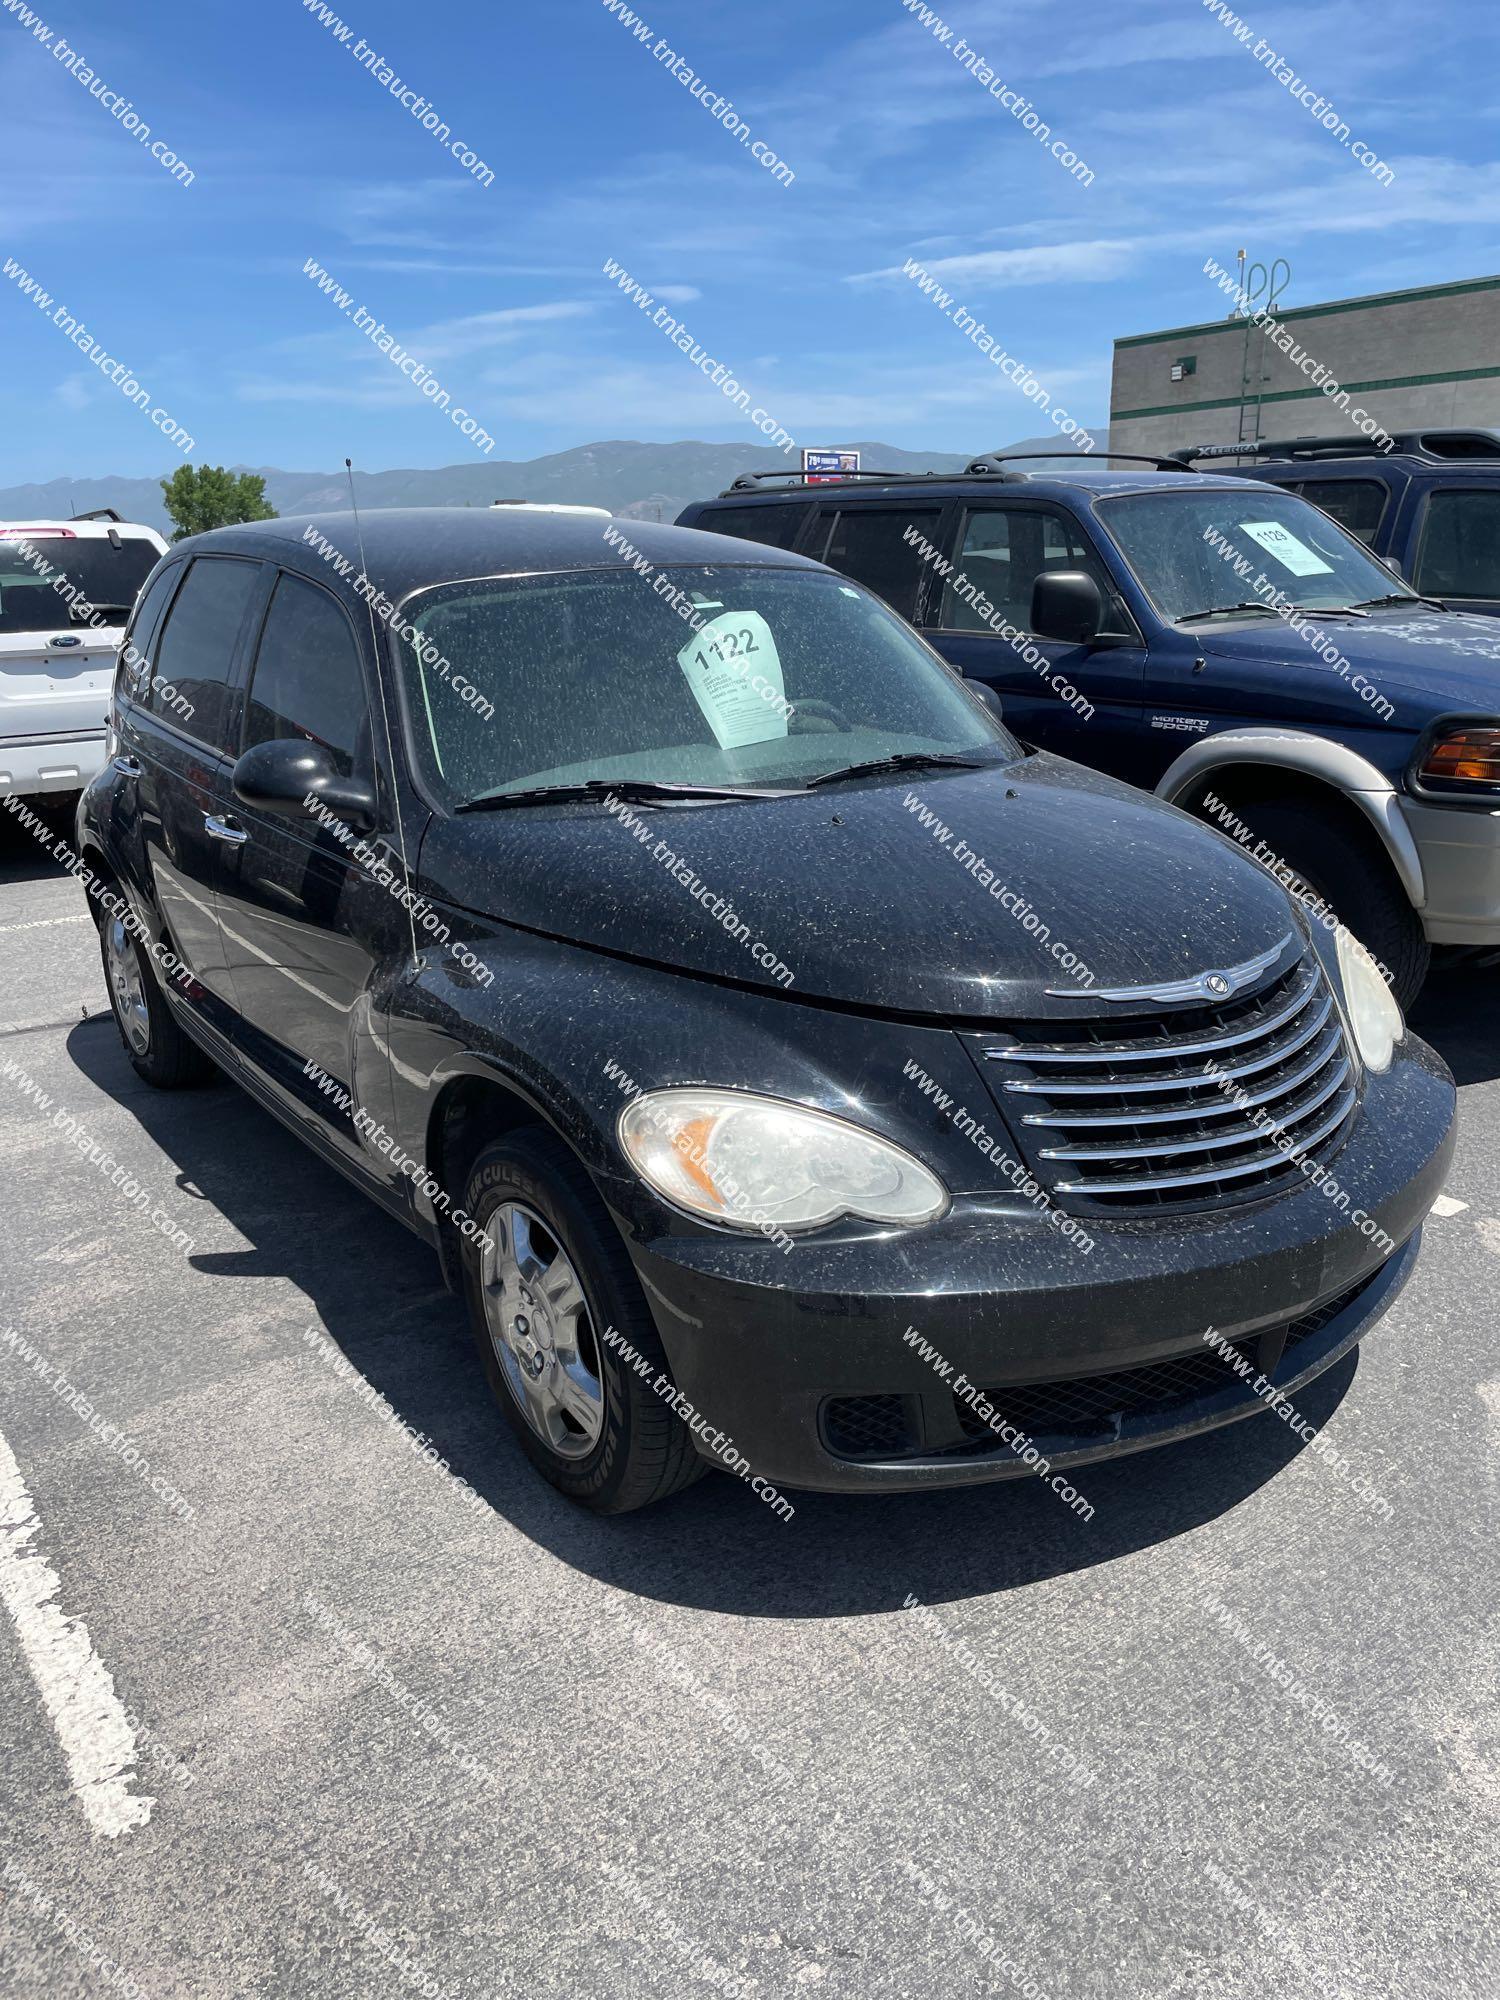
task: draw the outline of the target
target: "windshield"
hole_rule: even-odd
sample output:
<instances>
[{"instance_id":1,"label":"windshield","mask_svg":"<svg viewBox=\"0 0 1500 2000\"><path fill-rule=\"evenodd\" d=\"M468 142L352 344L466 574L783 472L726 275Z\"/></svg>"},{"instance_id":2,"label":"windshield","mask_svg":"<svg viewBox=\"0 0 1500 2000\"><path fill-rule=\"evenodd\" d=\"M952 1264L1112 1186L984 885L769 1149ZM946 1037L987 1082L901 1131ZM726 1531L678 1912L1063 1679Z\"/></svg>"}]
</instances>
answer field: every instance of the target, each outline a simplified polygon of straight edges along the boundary
<instances>
[{"instance_id":1,"label":"windshield","mask_svg":"<svg viewBox=\"0 0 1500 2000\"><path fill-rule=\"evenodd\" d=\"M121 536L118 549L107 537L57 536L39 533L30 540L13 533L0 536L0 634L67 630L88 625L91 611L109 626L124 626L141 585L159 559L159 551L143 538Z\"/></svg>"},{"instance_id":2,"label":"windshield","mask_svg":"<svg viewBox=\"0 0 1500 2000\"><path fill-rule=\"evenodd\" d=\"M419 591L403 605L402 670L411 732L426 780L448 808L497 793L600 780L734 787L788 783L883 757L928 753L1006 762L1022 754L1014 740L950 675L907 627L866 591L824 573L722 565L661 570L652 584L630 572L592 571L467 581Z\"/></svg>"},{"instance_id":3,"label":"windshield","mask_svg":"<svg viewBox=\"0 0 1500 2000\"><path fill-rule=\"evenodd\" d=\"M1403 591L1403 586L1350 535L1299 497L1246 479L1242 492L1215 485L1199 492L1180 488L1102 501L1096 509L1159 614L1169 622L1244 603L1322 608L1356 605Z\"/></svg>"}]
</instances>

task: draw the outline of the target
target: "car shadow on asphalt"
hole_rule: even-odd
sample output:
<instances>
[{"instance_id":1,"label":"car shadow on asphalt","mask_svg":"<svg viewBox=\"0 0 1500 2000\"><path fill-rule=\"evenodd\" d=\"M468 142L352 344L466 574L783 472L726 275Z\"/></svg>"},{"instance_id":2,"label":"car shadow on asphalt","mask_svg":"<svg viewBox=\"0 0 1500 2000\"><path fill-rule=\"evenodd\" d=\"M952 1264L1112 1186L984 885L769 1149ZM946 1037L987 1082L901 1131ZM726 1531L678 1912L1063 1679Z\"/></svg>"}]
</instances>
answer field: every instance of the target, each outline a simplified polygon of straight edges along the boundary
<instances>
[{"instance_id":1,"label":"car shadow on asphalt","mask_svg":"<svg viewBox=\"0 0 1500 2000\"><path fill-rule=\"evenodd\" d=\"M0 888L64 875L61 863L51 855L38 836L7 811L0 813ZM42 820L49 839L72 842L76 795L68 795L65 799L29 800L23 802Z\"/></svg>"},{"instance_id":2,"label":"car shadow on asphalt","mask_svg":"<svg viewBox=\"0 0 1500 2000\"><path fill-rule=\"evenodd\" d=\"M1500 1020L1496 1020L1500 996L1500 968L1469 965L1435 968L1411 1013L1411 1026L1444 1057L1460 1086L1500 1078Z\"/></svg>"},{"instance_id":3,"label":"car shadow on asphalt","mask_svg":"<svg viewBox=\"0 0 1500 2000\"><path fill-rule=\"evenodd\" d=\"M67 1052L83 1076L127 1109L177 1168L174 1210L190 1226L190 1203L204 1200L221 1211L249 1247L226 1252L194 1251L189 1264L201 1277L270 1277L310 1298L322 1328L364 1378L500 1516L578 1571L643 1597L742 1617L825 1618L899 1609L909 1595L939 1605L1096 1568L1198 1528L1250 1498L1306 1448L1281 1420L1265 1415L1189 1442L1078 1470L1073 1482L1094 1511L1086 1520L1034 1477L913 1495L789 1494L795 1515L783 1520L741 1480L718 1471L654 1510L602 1520L561 1499L530 1467L489 1390L459 1302L442 1288L433 1254L229 1082L176 1093L157 1092L134 1077L108 1018L81 1024L68 1035ZM1358 1362L1351 1355L1296 1398L1298 1412L1316 1427L1326 1422L1349 1388ZM309 1315L293 1302L280 1313L288 1343L313 1371L321 1365L301 1337ZM404 1485L403 1444L393 1426L371 1449L389 1449ZM212 1340L212 1292L205 1299L204 1338Z\"/></svg>"}]
</instances>

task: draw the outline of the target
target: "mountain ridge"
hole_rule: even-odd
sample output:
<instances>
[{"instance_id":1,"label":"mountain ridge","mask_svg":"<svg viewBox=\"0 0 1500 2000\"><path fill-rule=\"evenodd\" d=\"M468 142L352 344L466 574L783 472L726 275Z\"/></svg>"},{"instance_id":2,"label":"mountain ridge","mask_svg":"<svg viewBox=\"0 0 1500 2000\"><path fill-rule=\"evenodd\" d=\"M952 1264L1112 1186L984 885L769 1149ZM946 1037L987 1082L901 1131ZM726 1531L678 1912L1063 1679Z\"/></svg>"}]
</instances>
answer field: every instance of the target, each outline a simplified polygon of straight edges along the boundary
<instances>
[{"instance_id":1,"label":"mountain ridge","mask_svg":"<svg viewBox=\"0 0 1500 2000\"><path fill-rule=\"evenodd\" d=\"M624 518L673 520L687 503L719 493L741 473L795 469L784 454L772 448L695 440L655 443L605 439L533 459L355 472L355 493L361 508L489 504L496 500L517 499L599 505ZM82 512L112 505L126 519L171 533L158 479L109 475L80 479L64 478L0 488L0 521L65 519ZM268 501L280 513L336 511L347 505L348 488L344 472L295 472L276 467L237 465L229 469L264 476ZM960 471L976 453L913 452L878 442L858 441L834 449L859 449L864 466L894 472ZM1009 446L975 449L1042 449L1057 441L1034 437Z\"/></svg>"}]
</instances>

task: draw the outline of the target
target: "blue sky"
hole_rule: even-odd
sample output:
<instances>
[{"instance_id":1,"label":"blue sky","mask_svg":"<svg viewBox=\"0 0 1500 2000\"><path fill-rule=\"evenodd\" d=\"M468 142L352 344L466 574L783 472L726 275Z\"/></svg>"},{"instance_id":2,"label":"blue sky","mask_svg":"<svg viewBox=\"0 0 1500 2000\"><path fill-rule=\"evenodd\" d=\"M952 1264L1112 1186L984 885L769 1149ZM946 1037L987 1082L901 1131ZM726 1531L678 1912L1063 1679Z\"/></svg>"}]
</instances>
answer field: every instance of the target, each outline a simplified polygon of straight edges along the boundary
<instances>
[{"instance_id":1,"label":"blue sky","mask_svg":"<svg viewBox=\"0 0 1500 2000\"><path fill-rule=\"evenodd\" d=\"M938 10L1094 170L1080 186L897 0L647 0L636 10L796 173L782 186L598 1L336 0L341 14L495 171L483 187L295 0L153 0L133 10L42 0L34 8L195 172L182 186L7 12L0 10L0 245L115 354L195 438L194 459L300 468L438 466L473 459L476 451L302 274L310 256L395 334L496 439L496 460L613 438L759 440L745 418L601 274L611 257L660 298L801 443L873 436L911 448L978 450L1039 429L1036 414L899 270L918 256L1081 421L1104 418L1113 336L1223 316L1203 259L1284 255L1294 271L1284 304L1494 273L1500 266L1500 169L1494 156L1498 15L1458 2L1243 6L1248 19L1396 173L1384 188L1195 0L953 4ZM9 280L0 278L0 481L167 471L180 457Z\"/></svg>"}]
</instances>

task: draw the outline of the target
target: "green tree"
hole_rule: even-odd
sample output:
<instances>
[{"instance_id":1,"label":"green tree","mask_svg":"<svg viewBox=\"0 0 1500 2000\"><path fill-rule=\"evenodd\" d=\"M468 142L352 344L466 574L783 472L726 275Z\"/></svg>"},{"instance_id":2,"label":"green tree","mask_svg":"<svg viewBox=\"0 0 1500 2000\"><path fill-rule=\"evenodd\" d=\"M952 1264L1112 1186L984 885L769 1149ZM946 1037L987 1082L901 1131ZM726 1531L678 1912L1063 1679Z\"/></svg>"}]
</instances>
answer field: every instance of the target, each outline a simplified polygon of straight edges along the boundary
<instances>
[{"instance_id":1,"label":"green tree","mask_svg":"<svg viewBox=\"0 0 1500 2000\"><path fill-rule=\"evenodd\" d=\"M266 502L263 476L246 473L234 474L222 467L182 465L169 479L160 480L167 511L175 525L174 541L218 527L276 517L276 510Z\"/></svg>"}]
</instances>

